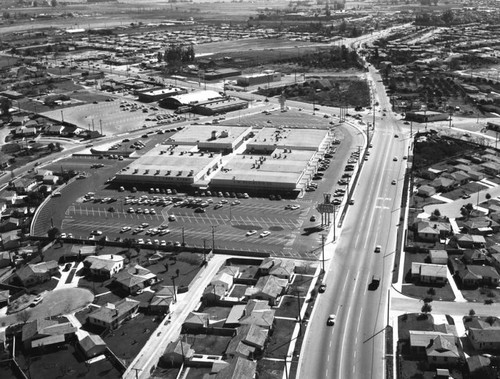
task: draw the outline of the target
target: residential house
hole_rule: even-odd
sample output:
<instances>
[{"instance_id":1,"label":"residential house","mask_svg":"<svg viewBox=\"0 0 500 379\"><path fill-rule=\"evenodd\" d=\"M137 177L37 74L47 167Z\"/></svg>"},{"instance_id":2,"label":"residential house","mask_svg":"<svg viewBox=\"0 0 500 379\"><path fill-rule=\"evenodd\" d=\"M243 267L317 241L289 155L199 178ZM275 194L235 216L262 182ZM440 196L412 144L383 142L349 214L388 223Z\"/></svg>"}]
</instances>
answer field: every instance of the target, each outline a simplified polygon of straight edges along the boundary
<instances>
[{"instance_id":1,"label":"residential house","mask_svg":"<svg viewBox=\"0 0 500 379\"><path fill-rule=\"evenodd\" d=\"M5 232L0 234L0 238L1 246L4 250L11 250L19 247L20 245L21 239L19 235L18 234L18 230L13 230L11 231Z\"/></svg>"},{"instance_id":2,"label":"residential house","mask_svg":"<svg viewBox=\"0 0 500 379\"><path fill-rule=\"evenodd\" d=\"M446 265L436 264L431 264L416 262L412 262L411 271L411 275L412 279L422 283L437 285L444 285L448 282L447 276L448 270Z\"/></svg>"},{"instance_id":3,"label":"residential house","mask_svg":"<svg viewBox=\"0 0 500 379\"><path fill-rule=\"evenodd\" d=\"M458 362L460 358L460 355L456 341L456 337L452 335L439 335L432 340L430 344L426 348L426 354L428 363L433 366L441 366L439 367L448 366L455 366Z\"/></svg>"},{"instance_id":4,"label":"residential house","mask_svg":"<svg viewBox=\"0 0 500 379\"><path fill-rule=\"evenodd\" d=\"M64 261L80 261L85 258L91 256L96 256L97 247L94 245L72 245L70 250L64 253L63 257L62 257Z\"/></svg>"},{"instance_id":5,"label":"residential house","mask_svg":"<svg viewBox=\"0 0 500 379\"><path fill-rule=\"evenodd\" d=\"M410 330L409 333L410 339L409 343L410 351L413 356L421 358L426 356L426 349L436 337L444 335L455 337L452 333L445 333L441 331L431 330Z\"/></svg>"},{"instance_id":6,"label":"residential house","mask_svg":"<svg viewBox=\"0 0 500 379\"><path fill-rule=\"evenodd\" d=\"M267 329L273 329L276 309L272 309L266 300L260 300L252 299L246 304L238 304L233 306L225 322L224 327L237 327L241 325L247 325L254 324Z\"/></svg>"},{"instance_id":7,"label":"residential house","mask_svg":"<svg viewBox=\"0 0 500 379\"><path fill-rule=\"evenodd\" d=\"M469 373L471 379L496 379L495 373L492 367L490 367L492 361L488 357L481 355L474 355L467 358L467 365Z\"/></svg>"},{"instance_id":8,"label":"residential house","mask_svg":"<svg viewBox=\"0 0 500 379\"><path fill-rule=\"evenodd\" d=\"M452 234L452 229L450 223L446 222L430 221L421 221L417 223L417 238L423 241L427 241L436 242L443 238L445 238Z\"/></svg>"},{"instance_id":9,"label":"residential house","mask_svg":"<svg viewBox=\"0 0 500 379\"><path fill-rule=\"evenodd\" d=\"M443 174L443 176L442 177L450 179L454 181L457 185L461 186L466 184L470 181L470 177L466 172L462 171L455 171L457 172Z\"/></svg>"},{"instance_id":10,"label":"residential house","mask_svg":"<svg viewBox=\"0 0 500 379\"><path fill-rule=\"evenodd\" d=\"M211 286L218 287L222 287L225 291L229 291L233 284L233 276L232 276L227 273L217 273L213 278L210 283Z\"/></svg>"},{"instance_id":11,"label":"residential house","mask_svg":"<svg viewBox=\"0 0 500 379\"><path fill-rule=\"evenodd\" d=\"M31 191L36 187L37 183L36 179L34 178L26 178L25 177L14 180L11 185L10 188L14 189L17 194L26 194L26 193Z\"/></svg>"},{"instance_id":12,"label":"residential house","mask_svg":"<svg viewBox=\"0 0 500 379\"><path fill-rule=\"evenodd\" d=\"M116 255L108 255L90 256L86 257L83 263L90 275L107 279L109 279L118 272L123 269L124 265L124 257L114 254Z\"/></svg>"},{"instance_id":13,"label":"residential house","mask_svg":"<svg viewBox=\"0 0 500 379\"><path fill-rule=\"evenodd\" d=\"M206 329L209 325L210 316L206 313L201 313L191 312L186 318L183 324L183 329L189 330L189 331Z\"/></svg>"},{"instance_id":14,"label":"residential house","mask_svg":"<svg viewBox=\"0 0 500 379\"><path fill-rule=\"evenodd\" d=\"M435 188L437 192L447 192L453 190L458 184L453 179L442 176L435 179L431 182L430 181L430 186L431 186Z\"/></svg>"},{"instance_id":15,"label":"residential house","mask_svg":"<svg viewBox=\"0 0 500 379\"><path fill-rule=\"evenodd\" d=\"M238 356L250 359L256 359L256 357L260 357L264 351L269 332L269 330L253 324L249 325L244 325L237 328L236 335L231 340L227 347L224 356L230 358L234 358Z\"/></svg>"},{"instance_id":16,"label":"residential house","mask_svg":"<svg viewBox=\"0 0 500 379\"><path fill-rule=\"evenodd\" d=\"M484 172L489 175L497 176L500 172L500 163L494 162L486 162L481 164L482 170Z\"/></svg>"},{"instance_id":17,"label":"residential house","mask_svg":"<svg viewBox=\"0 0 500 379\"><path fill-rule=\"evenodd\" d=\"M46 127L44 132L48 135L60 135L62 131L64 128L64 126L59 124L51 124Z\"/></svg>"},{"instance_id":18,"label":"residential house","mask_svg":"<svg viewBox=\"0 0 500 379\"><path fill-rule=\"evenodd\" d=\"M290 282L292 277L294 273L295 266L295 262L293 260L278 258L265 258L259 267L259 271L260 275L272 275L279 278L286 279Z\"/></svg>"},{"instance_id":19,"label":"residential house","mask_svg":"<svg viewBox=\"0 0 500 379\"><path fill-rule=\"evenodd\" d=\"M178 340L173 342L169 343L161 359L166 362L168 362L171 367L180 367L184 363L192 359L195 353L190 344L182 340L182 335Z\"/></svg>"},{"instance_id":20,"label":"residential house","mask_svg":"<svg viewBox=\"0 0 500 379\"><path fill-rule=\"evenodd\" d=\"M240 272L240 268L237 266L225 266L219 270L218 274L220 274L225 273L230 275L234 278L236 278L239 276Z\"/></svg>"},{"instance_id":21,"label":"residential house","mask_svg":"<svg viewBox=\"0 0 500 379\"><path fill-rule=\"evenodd\" d=\"M482 265L487 263L487 250L485 249L468 249L463 252L462 259L465 264L472 265Z\"/></svg>"},{"instance_id":22,"label":"residential house","mask_svg":"<svg viewBox=\"0 0 500 379\"><path fill-rule=\"evenodd\" d=\"M69 321L62 321L43 319L37 319L26 324L22 328L22 342L26 350L27 350L39 347L57 346L61 344L64 344L74 337L77 330Z\"/></svg>"},{"instance_id":23,"label":"residential house","mask_svg":"<svg viewBox=\"0 0 500 379\"><path fill-rule=\"evenodd\" d=\"M490 255L489 259L489 263L494 267L500 272L500 253L494 253Z\"/></svg>"},{"instance_id":24,"label":"residential house","mask_svg":"<svg viewBox=\"0 0 500 379\"><path fill-rule=\"evenodd\" d=\"M220 301L226 296L227 292L224 286L222 285L213 284L209 284L205 289L203 294L202 299L205 304L216 304Z\"/></svg>"},{"instance_id":25,"label":"residential house","mask_svg":"<svg viewBox=\"0 0 500 379\"><path fill-rule=\"evenodd\" d=\"M429 185L423 185L418 188L417 195L424 197L430 197L436 194L436 189L433 187Z\"/></svg>"},{"instance_id":26,"label":"residential house","mask_svg":"<svg viewBox=\"0 0 500 379\"><path fill-rule=\"evenodd\" d=\"M480 235L460 234L454 236L454 238L449 241L451 246L457 245L455 246L465 249L470 248L474 249L475 248L485 248L486 244L486 241L484 237Z\"/></svg>"},{"instance_id":27,"label":"residential house","mask_svg":"<svg viewBox=\"0 0 500 379\"><path fill-rule=\"evenodd\" d=\"M500 328L497 326L483 328L477 328L469 327L468 330L467 336L474 349L479 352L500 351Z\"/></svg>"},{"instance_id":28,"label":"residential house","mask_svg":"<svg viewBox=\"0 0 500 379\"><path fill-rule=\"evenodd\" d=\"M50 261L46 262L42 262L37 264L29 264L16 271L16 275L19 280L23 286L28 287L50 280L52 276L59 272L59 267L56 261Z\"/></svg>"},{"instance_id":29,"label":"residential house","mask_svg":"<svg viewBox=\"0 0 500 379\"><path fill-rule=\"evenodd\" d=\"M149 307L149 312L156 314L168 314L170 311L170 306L174 300L176 295L175 292L176 288L172 286L164 286L156 292L150 302Z\"/></svg>"},{"instance_id":30,"label":"residential house","mask_svg":"<svg viewBox=\"0 0 500 379\"><path fill-rule=\"evenodd\" d=\"M241 357L237 357L231 361L229 365L221 369L216 375L214 379L255 379L256 375L257 361L252 361Z\"/></svg>"},{"instance_id":31,"label":"residential house","mask_svg":"<svg viewBox=\"0 0 500 379\"><path fill-rule=\"evenodd\" d=\"M458 275L461 280L464 287L470 288L474 288L480 286L486 286L495 287L499 284L500 276L496 270L492 266L488 266L468 265L465 270L461 270L457 272Z\"/></svg>"},{"instance_id":32,"label":"residential house","mask_svg":"<svg viewBox=\"0 0 500 379\"><path fill-rule=\"evenodd\" d=\"M11 258L11 253L8 251L4 251L0 252L0 268L2 268L6 267L10 265L12 261Z\"/></svg>"},{"instance_id":33,"label":"residential house","mask_svg":"<svg viewBox=\"0 0 500 379\"><path fill-rule=\"evenodd\" d=\"M250 287L246 289L245 294L245 299L254 299L267 300L270 305L277 305L280 297L284 294L288 286L288 280L278 278L272 275L268 275L260 278L259 279L254 287Z\"/></svg>"},{"instance_id":34,"label":"residential house","mask_svg":"<svg viewBox=\"0 0 500 379\"><path fill-rule=\"evenodd\" d=\"M485 174L479 171L475 170L470 170L467 172L471 179L471 180L475 181L479 181L485 178L486 176Z\"/></svg>"},{"instance_id":35,"label":"residential house","mask_svg":"<svg viewBox=\"0 0 500 379\"><path fill-rule=\"evenodd\" d=\"M489 235L500 231L500 224L488 217L475 217L464 222L462 227L466 233L476 235Z\"/></svg>"},{"instance_id":36,"label":"residential house","mask_svg":"<svg viewBox=\"0 0 500 379\"><path fill-rule=\"evenodd\" d=\"M126 298L114 303L109 303L95 310L87 316L87 321L89 324L98 326L109 329L115 329L122 323L133 316L133 314L137 312L140 302L127 298Z\"/></svg>"},{"instance_id":37,"label":"residential house","mask_svg":"<svg viewBox=\"0 0 500 379\"><path fill-rule=\"evenodd\" d=\"M432 264L446 265L448 261L448 254L446 250L429 250L429 258Z\"/></svg>"},{"instance_id":38,"label":"residential house","mask_svg":"<svg viewBox=\"0 0 500 379\"><path fill-rule=\"evenodd\" d=\"M143 289L154 284L158 282L158 277L147 269L139 265L134 265L136 266L131 266L119 272L114 276L116 284L120 287L127 292L131 294L136 294L141 293Z\"/></svg>"},{"instance_id":39,"label":"residential house","mask_svg":"<svg viewBox=\"0 0 500 379\"><path fill-rule=\"evenodd\" d=\"M0 199L6 202L7 208L12 206L16 204L19 198L18 194L14 191L3 191Z\"/></svg>"},{"instance_id":40,"label":"residential house","mask_svg":"<svg viewBox=\"0 0 500 379\"><path fill-rule=\"evenodd\" d=\"M7 202L5 200L1 199L0 200L0 214L7 210Z\"/></svg>"},{"instance_id":41,"label":"residential house","mask_svg":"<svg viewBox=\"0 0 500 379\"><path fill-rule=\"evenodd\" d=\"M9 305L10 301L10 294L9 290L0 290L0 308Z\"/></svg>"},{"instance_id":42,"label":"residential house","mask_svg":"<svg viewBox=\"0 0 500 379\"><path fill-rule=\"evenodd\" d=\"M89 333L89 334L85 336L82 340L78 341L78 345L81 351L84 355L87 360L105 353L107 346L103 339L98 335Z\"/></svg>"},{"instance_id":43,"label":"residential house","mask_svg":"<svg viewBox=\"0 0 500 379\"><path fill-rule=\"evenodd\" d=\"M51 170L43 169L39 169L36 171L35 178L35 179L39 181L43 181L44 177L49 176L53 176L54 174L55 173Z\"/></svg>"}]
</instances>

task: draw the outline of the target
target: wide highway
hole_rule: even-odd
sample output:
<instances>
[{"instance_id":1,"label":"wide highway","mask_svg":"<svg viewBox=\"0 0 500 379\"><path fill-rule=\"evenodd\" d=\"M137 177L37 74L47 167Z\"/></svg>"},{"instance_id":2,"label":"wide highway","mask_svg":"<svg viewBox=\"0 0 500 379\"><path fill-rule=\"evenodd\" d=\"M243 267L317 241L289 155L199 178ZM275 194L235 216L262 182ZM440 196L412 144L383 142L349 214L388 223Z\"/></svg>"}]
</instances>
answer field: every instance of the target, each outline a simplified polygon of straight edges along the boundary
<instances>
[{"instance_id":1,"label":"wide highway","mask_svg":"<svg viewBox=\"0 0 500 379\"><path fill-rule=\"evenodd\" d=\"M326 256L330 258L326 266L326 292L318 295L316 306L312 314L303 344L299 365L298 378L321 378L356 379L380 378L384 376L385 332L387 320L388 290L391 280L397 229L400 213L400 205L406 160L402 160L408 151L408 137L402 134L396 115L390 112L391 107L377 72L370 68L369 77L373 81L375 97L380 104L379 109L387 109L386 116L378 120L372 138L369 159L365 162L352 198L356 201L349 209L343 223L340 235L336 242L328 244ZM381 281L377 289L368 289L374 275L379 276ZM327 326L326 322L329 314L336 314L335 326ZM379 254L374 251L378 244L382 247Z\"/></svg>"}]
</instances>

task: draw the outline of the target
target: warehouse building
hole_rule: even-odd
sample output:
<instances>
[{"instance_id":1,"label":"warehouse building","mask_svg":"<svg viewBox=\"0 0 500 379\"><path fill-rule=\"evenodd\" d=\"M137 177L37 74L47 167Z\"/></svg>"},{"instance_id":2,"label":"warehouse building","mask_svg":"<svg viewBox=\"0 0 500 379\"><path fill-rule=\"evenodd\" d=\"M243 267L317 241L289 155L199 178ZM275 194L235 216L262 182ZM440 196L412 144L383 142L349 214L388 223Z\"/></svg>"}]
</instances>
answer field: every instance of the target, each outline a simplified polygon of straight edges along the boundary
<instances>
[{"instance_id":1,"label":"warehouse building","mask_svg":"<svg viewBox=\"0 0 500 379\"><path fill-rule=\"evenodd\" d=\"M198 152L195 146L158 145L143 156L120 171L115 178L115 182L119 184L124 184L184 187L192 186L197 180L202 180L214 170L218 169L221 162L222 154Z\"/></svg>"},{"instance_id":2,"label":"warehouse building","mask_svg":"<svg viewBox=\"0 0 500 379\"><path fill-rule=\"evenodd\" d=\"M191 108L193 113L204 115L212 115L221 114L241 109L244 109L248 107L248 101L230 97L232 98L227 98L212 100L205 102L200 103L195 105Z\"/></svg>"},{"instance_id":3,"label":"warehouse building","mask_svg":"<svg viewBox=\"0 0 500 379\"><path fill-rule=\"evenodd\" d=\"M447 113L443 113L431 111L418 111L414 112L407 112L404 120L417 122L422 123L440 121L445 121L449 119L450 115Z\"/></svg>"},{"instance_id":4,"label":"warehouse building","mask_svg":"<svg viewBox=\"0 0 500 379\"><path fill-rule=\"evenodd\" d=\"M176 109L182 106L192 106L206 102L210 101L219 100L223 100L224 98L221 94L215 91L207 90L198 91L172 96L164 99L160 101L159 105L165 108L170 109Z\"/></svg>"},{"instance_id":5,"label":"warehouse building","mask_svg":"<svg viewBox=\"0 0 500 379\"><path fill-rule=\"evenodd\" d=\"M281 81L281 73L270 70L265 70L264 72L260 73L243 75L237 78L237 86L247 87L248 86L264 84L272 82L277 82Z\"/></svg>"},{"instance_id":6,"label":"warehouse building","mask_svg":"<svg viewBox=\"0 0 500 379\"><path fill-rule=\"evenodd\" d=\"M213 70L209 71L206 71L203 75L205 80L210 81L219 80L227 78L235 77L241 75L241 70L229 68L222 68L220 69Z\"/></svg>"},{"instance_id":7,"label":"warehouse building","mask_svg":"<svg viewBox=\"0 0 500 379\"><path fill-rule=\"evenodd\" d=\"M191 125L178 132L166 140L164 144L168 145L187 146L196 146L201 151L219 152L223 154L227 154L232 152L238 148L244 142L246 137L251 133L252 129L251 127L222 126L218 125Z\"/></svg>"},{"instance_id":8,"label":"warehouse building","mask_svg":"<svg viewBox=\"0 0 500 379\"><path fill-rule=\"evenodd\" d=\"M274 151L277 147L295 150L311 150L316 151L327 143L327 138L329 134L328 130L314 129L296 129L274 128L263 128L251 139L248 141L247 148L247 152L262 153L268 154Z\"/></svg>"},{"instance_id":9,"label":"warehouse building","mask_svg":"<svg viewBox=\"0 0 500 379\"><path fill-rule=\"evenodd\" d=\"M138 100L142 102L153 102L162 100L169 97L187 93L187 90L179 87L171 87L167 88L159 88L151 90L137 91Z\"/></svg>"}]
</instances>

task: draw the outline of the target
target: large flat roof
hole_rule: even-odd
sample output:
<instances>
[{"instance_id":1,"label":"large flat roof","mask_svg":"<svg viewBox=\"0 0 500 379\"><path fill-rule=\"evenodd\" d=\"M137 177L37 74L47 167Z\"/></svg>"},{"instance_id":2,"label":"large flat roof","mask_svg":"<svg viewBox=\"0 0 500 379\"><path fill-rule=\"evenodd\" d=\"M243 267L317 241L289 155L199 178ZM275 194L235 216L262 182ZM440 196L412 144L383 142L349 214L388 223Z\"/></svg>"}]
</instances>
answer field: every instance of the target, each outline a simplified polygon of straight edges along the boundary
<instances>
[{"instance_id":1,"label":"large flat roof","mask_svg":"<svg viewBox=\"0 0 500 379\"><path fill-rule=\"evenodd\" d=\"M220 154L213 154L193 152L189 152L183 147L173 149L170 146L160 145L152 149L146 154L132 163L117 174L117 179L121 176L137 175L137 177L160 176L177 176L182 177L195 176L201 171L213 162L215 162L220 158ZM192 169L193 175L189 174ZM166 174L170 171L169 175Z\"/></svg>"},{"instance_id":2,"label":"large flat roof","mask_svg":"<svg viewBox=\"0 0 500 379\"><path fill-rule=\"evenodd\" d=\"M167 139L166 143L171 144L179 143L186 144L196 145L200 142L227 143L232 143L245 133L249 132L249 127L224 126L220 125L190 125ZM212 140L212 132L215 131L217 138ZM223 133L227 131L227 136Z\"/></svg>"},{"instance_id":3,"label":"large flat roof","mask_svg":"<svg viewBox=\"0 0 500 379\"><path fill-rule=\"evenodd\" d=\"M285 153L283 149L277 149L270 155L263 156L259 155L238 155L225 164L224 170L217 173L213 179L216 181L234 181L236 185L245 182L260 182L296 184L300 179L308 163L315 155L315 151L305 150L295 150L290 153ZM261 156L266 159L261 161Z\"/></svg>"},{"instance_id":4,"label":"large flat roof","mask_svg":"<svg viewBox=\"0 0 500 379\"><path fill-rule=\"evenodd\" d=\"M253 147L257 149L262 146L270 146L294 148L309 150L317 150L321 143L328 134L328 130L316 129L298 129L276 128L262 128L253 139L249 140L247 146L249 150Z\"/></svg>"}]
</instances>

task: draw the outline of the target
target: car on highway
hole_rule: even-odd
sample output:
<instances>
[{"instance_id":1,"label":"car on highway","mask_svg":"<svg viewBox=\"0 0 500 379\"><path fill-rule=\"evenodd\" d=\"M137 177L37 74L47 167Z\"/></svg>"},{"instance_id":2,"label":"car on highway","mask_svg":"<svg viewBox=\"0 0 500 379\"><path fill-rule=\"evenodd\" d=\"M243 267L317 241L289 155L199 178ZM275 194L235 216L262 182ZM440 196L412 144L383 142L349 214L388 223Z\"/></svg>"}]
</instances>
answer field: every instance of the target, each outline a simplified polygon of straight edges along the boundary
<instances>
[{"instance_id":1,"label":"car on highway","mask_svg":"<svg viewBox=\"0 0 500 379\"><path fill-rule=\"evenodd\" d=\"M336 315L334 314L330 314L327 320L327 325L329 326L333 326L335 325Z\"/></svg>"},{"instance_id":2,"label":"car on highway","mask_svg":"<svg viewBox=\"0 0 500 379\"><path fill-rule=\"evenodd\" d=\"M255 234L258 232L255 230L249 230L246 234L246 236L250 236Z\"/></svg>"},{"instance_id":3,"label":"car on highway","mask_svg":"<svg viewBox=\"0 0 500 379\"><path fill-rule=\"evenodd\" d=\"M395 155L393 158L393 161L398 161L398 159Z\"/></svg>"},{"instance_id":4,"label":"car on highway","mask_svg":"<svg viewBox=\"0 0 500 379\"><path fill-rule=\"evenodd\" d=\"M391 184L394 185L396 185L396 180L392 180Z\"/></svg>"},{"instance_id":5,"label":"car on highway","mask_svg":"<svg viewBox=\"0 0 500 379\"><path fill-rule=\"evenodd\" d=\"M313 214L310 218L311 223L312 222L316 221L316 218Z\"/></svg>"},{"instance_id":6,"label":"car on highway","mask_svg":"<svg viewBox=\"0 0 500 379\"><path fill-rule=\"evenodd\" d=\"M381 250L381 246L379 245L378 244L375 248L374 252L377 253L379 253Z\"/></svg>"},{"instance_id":7,"label":"car on highway","mask_svg":"<svg viewBox=\"0 0 500 379\"><path fill-rule=\"evenodd\" d=\"M319 294L320 293L324 293L326 290L326 284L321 284L318 289Z\"/></svg>"},{"instance_id":8,"label":"car on highway","mask_svg":"<svg viewBox=\"0 0 500 379\"><path fill-rule=\"evenodd\" d=\"M397 138L400 136L397 134L395 134L394 137Z\"/></svg>"},{"instance_id":9,"label":"car on highway","mask_svg":"<svg viewBox=\"0 0 500 379\"><path fill-rule=\"evenodd\" d=\"M350 204L348 205L354 205L354 199L350 199L348 203Z\"/></svg>"},{"instance_id":10,"label":"car on highway","mask_svg":"<svg viewBox=\"0 0 500 379\"><path fill-rule=\"evenodd\" d=\"M260 234L260 238L263 238L268 236L272 233L269 231L264 231Z\"/></svg>"}]
</instances>

